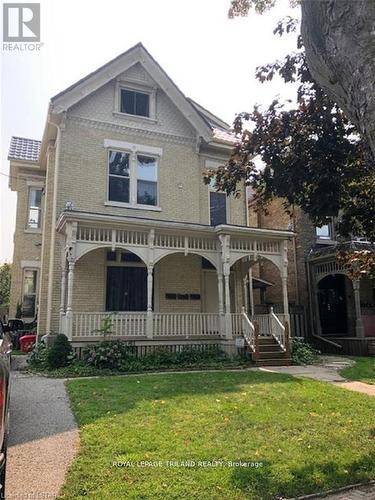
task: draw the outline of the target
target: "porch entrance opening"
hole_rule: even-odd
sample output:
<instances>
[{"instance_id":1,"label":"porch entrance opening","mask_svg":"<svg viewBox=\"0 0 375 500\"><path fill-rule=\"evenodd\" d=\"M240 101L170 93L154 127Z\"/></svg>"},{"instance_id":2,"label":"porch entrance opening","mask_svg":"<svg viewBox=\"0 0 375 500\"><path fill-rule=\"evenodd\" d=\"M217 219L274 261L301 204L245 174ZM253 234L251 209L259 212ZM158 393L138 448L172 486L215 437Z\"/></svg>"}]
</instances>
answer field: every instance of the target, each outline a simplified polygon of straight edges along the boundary
<instances>
[{"instance_id":1,"label":"porch entrance opening","mask_svg":"<svg viewBox=\"0 0 375 500\"><path fill-rule=\"evenodd\" d=\"M318 284L318 300L322 334L325 335L344 335L348 334L347 315L346 288L345 283L346 277L342 274L337 274L335 275L325 276Z\"/></svg>"},{"instance_id":2,"label":"porch entrance opening","mask_svg":"<svg viewBox=\"0 0 375 500\"><path fill-rule=\"evenodd\" d=\"M106 306L106 311L147 311L147 271L146 267L126 267L108 266L107 271L107 283Z\"/></svg>"}]
</instances>

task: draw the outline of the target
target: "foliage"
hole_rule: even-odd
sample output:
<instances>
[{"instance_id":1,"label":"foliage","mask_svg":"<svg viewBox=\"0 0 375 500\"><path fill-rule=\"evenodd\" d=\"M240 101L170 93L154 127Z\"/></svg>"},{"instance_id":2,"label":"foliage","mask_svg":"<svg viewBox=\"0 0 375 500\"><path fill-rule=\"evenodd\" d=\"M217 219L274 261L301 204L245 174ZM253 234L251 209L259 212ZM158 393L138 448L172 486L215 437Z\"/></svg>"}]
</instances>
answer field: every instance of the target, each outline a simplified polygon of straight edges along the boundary
<instances>
[{"instance_id":1,"label":"foliage","mask_svg":"<svg viewBox=\"0 0 375 500\"><path fill-rule=\"evenodd\" d=\"M15 318L20 319L22 316L22 306L20 302L17 302Z\"/></svg>"},{"instance_id":2,"label":"foliage","mask_svg":"<svg viewBox=\"0 0 375 500\"><path fill-rule=\"evenodd\" d=\"M192 348L187 346L178 352L170 352L162 348L151 353L137 357L134 350L133 346L123 341L116 340L114 341L103 341L99 344L88 347L85 353L84 358L88 364L100 369L105 369L116 370L121 372L151 370L156 370L162 368L200 366L208 366L212 363L218 363L229 362L228 358L223 351L214 346L203 350Z\"/></svg>"},{"instance_id":3,"label":"foliage","mask_svg":"<svg viewBox=\"0 0 375 500\"><path fill-rule=\"evenodd\" d=\"M102 326L98 329L93 330L93 333L98 333L102 334L104 339L108 336L112 334L113 332L112 333L113 322L110 314L103 318L101 325Z\"/></svg>"},{"instance_id":4,"label":"foliage","mask_svg":"<svg viewBox=\"0 0 375 500\"><path fill-rule=\"evenodd\" d=\"M153 370L173 368L208 367L213 364L218 365L228 363L230 360L222 350L214 346L210 348L206 348L202 350L187 346L178 352L171 352L164 349L161 349L141 357L130 356L126 357L121 365L121 371L134 371Z\"/></svg>"},{"instance_id":5,"label":"foliage","mask_svg":"<svg viewBox=\"0 0 375 500\"><path fill-rule=\"evenodd\" d=\"M0 266L0 305L9 303L10 292L11 280L11 266L9 263L5 263L1 265Z\"/></svg>"},{"instance_id":6,"label":"foliage","mask_svg":"<svg viewBox=\"0 0 375 500\"><path fill-rule=\"evenodd\" d=\"M296 103L292 104L275 99L265 110L256 105L252 111L240 113L235 119L234 128L238 141L228 163L216 170L206 172L204 179L207 184L215 177L217 189L239 196L239 184L242 180L253 189L256 209L266 211L268 203L275 197L284 198L287 211L296 205L302 208L317 226L325 225L332 216L339 216L338 231L342 236L349 236L351 232L375 242L375 199L373 195L375 184L375 173L369 150L343 112L324 92L312 78L306 62L302 38L297 36L297 50L282 60L257 68L256 77L260 82L270 81L277 75L286 83L297 83ZM280 35L296 31L298 26L296 20L289 17L276 25L274 33ZM262 162L263 168L259 168L258 160ZM245 5L250 2L233 2Z\"/></svg>"},{"instance_id":7,"label":"foliage","mask_svg":"<svg viewBox=\"0 0 375 500\"><path fill-rule=\"evenodd\" d=\"M293 364L299 365L303 365L312 364L317 361L317 357L321 353L309 344L305 342L303 338L298 337L294 337L292 340L292 360Z\"/></svg>"},{"instance_id":8,"label":"foliage","mask_svg":"<svg viewBox=\"0 0 375 500\"><path fill-rule=\"evenodd\" d=\"M58 334L52 343L51 347L47 348L47 361L50 368L58 368L66 366L71 362L74 357L72 353L72 348L71 344L68 339L64 334Z\"/></svg>"},{"instance_id":9,"label":"foliage","mask_svg":"<svg viewBox=\"0 0 375 500\"><path fill-rule=\"evenodd\" d=\"M361 279L363 276L367 276L370 278L375 279L375 252L370 250L365 249L363 250L339 250L336 255L336 259L338 263L344 266L347 270L347 275L350 279L355 280Z\"/></svg>"},{"instance_id":10,"label":"foliage","mask_svg":"<svg viewBox=\"0 0 375 500\"><path fill-rule=\"evenodd\" d=\"M126 342L119 340L104 340L98 344L92 345L87 348L84 354L84 358L87 363L97 368L104 369L119 370L122 362L129 354L129 347Z\"/></svg>"},{"instance_id":11,"label":"foliage","mask_svg":"<svg viewBox=\"0 0 375 500\"><path fill-rule=\"evenodd\" d=\"M47 357L48 355L48 349L44 343L38 342L34 347L30 354L30 355L27 361L30 367L42 371L48 369L49 365Z\"/></svg>"},{"instance_id":12,"label":"foliage","mask_svg":"<svg viewBox=\"0 0 375 500\"><path fill-rule=\"evenodd\" d=\"M353 366L348 367L341 370L340 374L347 379L359 381L370 384L375 384L375 357L358 357L360 356L351 358L356 362Z\"/></svg>"},{"instance_id":13,"label":"foliage","mask_svg":"<svg viewBox=\"0 0 375 500\"><path fill-rule=\"evenodd\" d=\"M69 470L61 495L63 500L112 498L177 499L181 498L254 500L259 499L294 498L305 494L321 492L374 478L375 467L374 442L371 433L374 427L373 402L368 396L344 390L334 385L277 374L255 371L225 372L181 373L102 378L68 381L67 386L73 410L80 428L80 448ZM226 461L254 462L254 467L231 467ZM177 460L177 466L167 466L166 460ZM217 459L223 465L205 462ZM195 460L195 466L189 467L189 460ZM162 466L151 466L160 459ZM145 467L137 465L146 460Z\"/></svg>"}]
</instances>

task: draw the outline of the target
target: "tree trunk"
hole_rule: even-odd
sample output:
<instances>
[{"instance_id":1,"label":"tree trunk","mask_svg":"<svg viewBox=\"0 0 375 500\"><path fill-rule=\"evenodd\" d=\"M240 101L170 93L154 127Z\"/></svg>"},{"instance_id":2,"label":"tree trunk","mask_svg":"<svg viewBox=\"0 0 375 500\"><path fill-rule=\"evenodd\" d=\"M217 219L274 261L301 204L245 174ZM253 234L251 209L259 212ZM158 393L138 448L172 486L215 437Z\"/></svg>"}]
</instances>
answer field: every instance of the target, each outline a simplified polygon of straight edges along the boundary
<instances>
[{"instance_id":1,"label":"tree trunk","mask_svg":"<svg viewBox=\"0 0 375 500\"><path fill-rule=\"evenodd\" d=\"M313 77L334 101L344 110L348 117L358 128L364 139L369 145L375 159L375 0L302 0L302 34L308 66Z\"/></svg>"}]
</instances>

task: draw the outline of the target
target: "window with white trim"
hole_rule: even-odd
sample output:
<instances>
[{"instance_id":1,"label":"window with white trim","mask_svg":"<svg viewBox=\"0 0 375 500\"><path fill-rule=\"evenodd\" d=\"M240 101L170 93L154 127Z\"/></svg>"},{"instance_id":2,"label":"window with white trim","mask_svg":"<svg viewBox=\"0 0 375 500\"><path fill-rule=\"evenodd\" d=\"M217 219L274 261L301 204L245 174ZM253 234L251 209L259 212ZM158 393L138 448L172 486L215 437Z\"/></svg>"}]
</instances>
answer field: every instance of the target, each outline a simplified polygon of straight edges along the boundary
<instances>
[{"instance_id":1,"label":"window with white trim","mask_svg":"<svg viewBox=\"0 0 375 500\"><path fill-rule=\"evenodd\" d=\"M210 226L215 226L227 223L227 194L220 191L217 191L214 179L212 179L208 187L209 191L209 200L210 222Z\"/></svg>"},{"instance_id":2,"label":"window with white trim","mask_svg":"<svg viewBox=\"0 0 375 500\"><path fill-rule=\"evenodd\" d=\"M29 269L25 268L23 272L23 287L22 310L22 315L25 317L34 317L36 312L37 283L37 275L38 271L34 269Z\"/></svg>"},{"instance_id":3,"label":"window with white trim","mask_svg":"<svg viewBox=\"0 0 375 500\"><path fill-rule=\"evenodd\" d=\"M39 187L30 187L28 195L28 211L27 228L32 229L39 229L41 226L41 215L42 193L43 189Z\"/></svg>"},{"instance_id":4,"label":"window with white trim","mask_svg":"<svg viewBox=\"0 0 375 500\"><path fill-rule=\"evenodd\" d=\"M318 240L330 240L330 241L334 239L334 237L333 222L331 222L318 227L317 225L316 230L316 236Z\"/></svg>"},{"instance_id":5,"label":"window with white trim","mask_svg":"<svg viewBox=\"0 0 375 500\"><path fill-rule=\"evenodd\" d=\"M157 171L158 165L157 158L153 156L145 154L132 154L127 152L110 149L108 151L108 175L109 179L108 198L110 202L122 203L131 205L150 206L158 206L158 175Z\"/></svg>"},{"instance_id":6,"label":"window with white trim","mask_svg":"<svg viewBox=\"0 0 375 500\"><path fill-rule=\"evenodd\" d=\"M147 93L122 88L120 91L120 112L123 113L146 117L150 117L150 95Z\"/></svg>"}]
</instances>

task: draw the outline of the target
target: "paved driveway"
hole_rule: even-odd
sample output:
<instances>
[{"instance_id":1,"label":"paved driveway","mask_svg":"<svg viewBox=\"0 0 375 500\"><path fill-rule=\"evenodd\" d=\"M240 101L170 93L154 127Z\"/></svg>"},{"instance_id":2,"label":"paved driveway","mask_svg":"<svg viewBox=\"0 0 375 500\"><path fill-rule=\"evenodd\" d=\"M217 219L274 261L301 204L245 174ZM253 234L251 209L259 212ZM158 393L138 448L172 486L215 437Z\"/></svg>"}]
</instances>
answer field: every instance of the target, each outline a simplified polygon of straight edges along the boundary
<instances>
[{"instance_id":1,"label":"paved driveway","mask_svg":"<svg viewBox=\"0 0 375 500\"><path fill-rule=\"evenodd\" d=\"M78 431L69 404L63 381L56 379L51 379L26 374L20 371L13 371L11 384L10 425L10 433L6 485L6 498L56 498L62 485L67 468L73 459L78 446ZM14 357L12 361L12 365L18 365L22 360Z\"/></svg>"}]
</instances>

